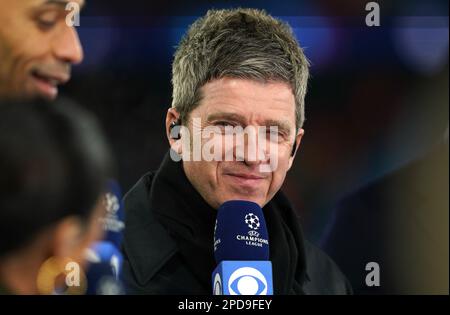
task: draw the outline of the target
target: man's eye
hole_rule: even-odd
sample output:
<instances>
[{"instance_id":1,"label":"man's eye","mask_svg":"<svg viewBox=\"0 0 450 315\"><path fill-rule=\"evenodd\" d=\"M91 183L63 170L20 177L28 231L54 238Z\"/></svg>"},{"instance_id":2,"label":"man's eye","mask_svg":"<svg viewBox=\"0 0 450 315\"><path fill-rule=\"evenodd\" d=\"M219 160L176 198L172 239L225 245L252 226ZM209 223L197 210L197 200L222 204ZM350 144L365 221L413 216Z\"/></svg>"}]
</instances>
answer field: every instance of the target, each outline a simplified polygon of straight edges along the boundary
<instances>
[{"instance_id":1,"label":"man's eye","mask_svg":"<svg viewBox=\"0 0 450 315\"><path fill-rule=\"evenodd\" d=\"M284 140L285 139L285 135L282 131L272 130L267 130L266 134L270 141L272 141L279 142Z\"/></svg>"},{"instance_id":2,"label":"man's eye","mask_svg":"<svg viewBox=\"0 0 450 315\"><path fill-rule=\"evenodd\" d=\"M41 15L37 20L37 21L40 27L44 28L42 29L47 29L51 28L57 24L58 20L58 14L54 13L48 13Z\"/></svg>"},{"instance_id":3,"label":"man's eye","mask_svg":"<svg viewBox=\"0 0 450 315\"><path fill-rule=\"evenodd\" d=\"M219 121L214 124L217 126L232 126L234 125L230 123L225 121Z\"/></svg>"},{"instance_id":4,"label":"man's eye","mask_svg":"<svg viewBox=\"0 0 450 315\"><path fill-rule=\"evenodd\" d=\"M276 136L280 135L280 134L279 130L268 127L266 127L265 130L267 135L274 135L272 136L278 135Z\"/></svg>"},{"instance_id":5,"label":"man's eye","mask_svg":"<svg viewBox=\"0 0 450 315\"><path fill-rule=\"evenodd\" d=\"M237 125L235 124L230 122L224 121L217 121L219 122L215 122L214 125L219 127L224 130L226 129L233 128Z\"/></svg>"},{"instance_id":6,"label":"man's eye","mask_svg":"<svg viewBox=\"0 0 450 315\"><path fill-rule=\"evenodd\" d=\"M48 29L53 27L56 23L56 21L52 21L40 20L39 22L39 26L40 26L45 29Z\"/></svg>"}]
</instances>

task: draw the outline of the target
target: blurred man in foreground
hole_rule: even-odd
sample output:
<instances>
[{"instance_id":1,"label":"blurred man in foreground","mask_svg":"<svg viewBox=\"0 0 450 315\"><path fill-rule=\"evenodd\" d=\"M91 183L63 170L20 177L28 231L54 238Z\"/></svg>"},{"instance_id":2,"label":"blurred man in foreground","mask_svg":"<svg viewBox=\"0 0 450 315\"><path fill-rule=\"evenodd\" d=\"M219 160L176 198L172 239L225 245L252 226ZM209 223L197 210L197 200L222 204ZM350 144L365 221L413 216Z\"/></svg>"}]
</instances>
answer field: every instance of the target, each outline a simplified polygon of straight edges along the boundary
<instances>
[{"instance_id":1,"label":"blurred man in foreground","mask_svg":"<svg viewBox=\"0 0 450 315\"><path fill-rule=\"evenodd\" d=\"M68 293L84 293L86 285L83 270L85 249L101 237L102 233L98 218L104 214L104 207L101 201L107 179L111 171L110 153L94 119L87 113L66 101L50 104L39 101L31 103L0 103L0 279L0 293L25 294L51 294L59 290L54 285L68 283L64 276L69 270L73 273L68 281L74 285L67 288Z\"/></svg>"}]
</instances>

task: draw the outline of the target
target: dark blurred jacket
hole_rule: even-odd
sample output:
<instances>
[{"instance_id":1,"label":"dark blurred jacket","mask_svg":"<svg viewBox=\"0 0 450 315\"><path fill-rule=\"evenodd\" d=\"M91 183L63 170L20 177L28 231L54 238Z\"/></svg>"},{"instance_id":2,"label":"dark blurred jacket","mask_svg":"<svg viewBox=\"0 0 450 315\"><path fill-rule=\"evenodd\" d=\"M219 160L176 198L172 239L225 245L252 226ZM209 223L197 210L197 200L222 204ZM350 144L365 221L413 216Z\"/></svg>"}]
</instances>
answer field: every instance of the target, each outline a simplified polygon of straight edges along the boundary
<instances>
[{"instance_id":1,"label":"dark blurred jacket","mask_svg":"<svg viewBox=\"0 0 450 315\"><path fill-rule=\"evenodd\" d=\"M448 143L440 145L425 156L376 181L344 199L336 209L328 230L322 242L322 248L333 258L349 279L356 294L448 294L449 246L449 172ZM365 280L367 273L365 267L368 262L378 262L380 269L380 287L367 287Z\"/></svg>"}]
</instances>

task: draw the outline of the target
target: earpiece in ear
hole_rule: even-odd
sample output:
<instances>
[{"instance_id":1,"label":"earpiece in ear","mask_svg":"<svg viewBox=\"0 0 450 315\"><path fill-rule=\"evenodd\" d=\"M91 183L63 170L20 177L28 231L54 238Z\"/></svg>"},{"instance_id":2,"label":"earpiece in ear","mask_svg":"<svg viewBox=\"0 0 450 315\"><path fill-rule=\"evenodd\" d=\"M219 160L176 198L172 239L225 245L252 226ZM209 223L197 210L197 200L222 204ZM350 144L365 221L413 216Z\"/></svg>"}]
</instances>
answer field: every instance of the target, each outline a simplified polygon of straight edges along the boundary
<instances>
[{"instance_id":1,"label":"earpiece in ear","mask_svg":"<svg viewBox=\"0 0 450 315\"><path fill-rule=\"evenodd\" d=\"M172 122L169 128L170 134L171 139L177 140L181 138L180 131L180 124L178 120Z\"/></svg>"}]
</instances>

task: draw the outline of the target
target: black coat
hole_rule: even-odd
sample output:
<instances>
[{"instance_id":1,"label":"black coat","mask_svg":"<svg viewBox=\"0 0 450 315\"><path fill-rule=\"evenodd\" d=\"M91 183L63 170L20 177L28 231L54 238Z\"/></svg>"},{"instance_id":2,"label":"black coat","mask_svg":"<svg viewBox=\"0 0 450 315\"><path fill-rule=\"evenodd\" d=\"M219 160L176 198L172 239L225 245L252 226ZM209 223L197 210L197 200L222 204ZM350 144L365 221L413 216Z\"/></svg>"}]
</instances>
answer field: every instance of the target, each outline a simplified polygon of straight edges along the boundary
<instances>
[{"instance_id":1,"label":"black coat","mask_svg":"<svg viewBox=\"0 0 450 315\"><path fill-rule=\"evenodd\" d=\"M186 178L181 163L174 162L167 155L159 170L143 176L124 198L126 223L123 248L124 258L124 280L129 294L192 294L207 295L212 294L211 274L215 266L213 248L213 234L215 219L214 209L210 208ZM274 294L346 294L351 293L350 285L331 259L319 249L303 239L298 220L285 197L279 192L264 209L270 240L270 256L273 266Z\"/></svg>"}]
</instances>

